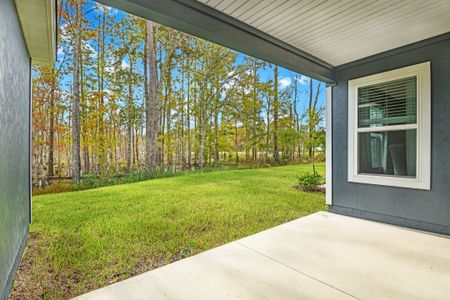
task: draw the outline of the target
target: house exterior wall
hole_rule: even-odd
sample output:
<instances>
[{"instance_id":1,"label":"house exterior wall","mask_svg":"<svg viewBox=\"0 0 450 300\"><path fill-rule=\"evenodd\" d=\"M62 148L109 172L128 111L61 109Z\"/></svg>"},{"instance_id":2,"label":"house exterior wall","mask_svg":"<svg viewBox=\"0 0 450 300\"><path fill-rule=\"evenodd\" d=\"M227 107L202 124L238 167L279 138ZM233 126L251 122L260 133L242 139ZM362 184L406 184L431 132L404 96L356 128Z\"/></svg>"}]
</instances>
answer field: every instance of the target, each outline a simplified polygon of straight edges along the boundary
<instances>
[{"instance_id":1,"label":"house exterior wall","mask_svg":"<svg viewBox=\"0 0 450 300\"><path fill-rule=\"evenodd\" d=\"M329 211L398 225L446 234L450 234L450 103L450 33L400 48L356 62L341 66L336 68L336 85L332 89L332 106L333 124L332 135L333 139L332 194L332 204ZM411 65L427 61L431 63L431 190L410 189L366 184L352 183L347 181L348 138L348 81L357 78Z\"/></svg>"},{"instance_id":2,"label":"house exterior wall","mask_svg":"<svg viewBox=\"0 0 450 300\"><path fill-rule=\"evenodd\" d=\"M9 288L19 261L27 234L30 217L30 166L29 153L30 146L29 142L30 108L30 61L13 0L0 0L0 7L0 299L6 299Z\"/></svg>"}]
</instances>

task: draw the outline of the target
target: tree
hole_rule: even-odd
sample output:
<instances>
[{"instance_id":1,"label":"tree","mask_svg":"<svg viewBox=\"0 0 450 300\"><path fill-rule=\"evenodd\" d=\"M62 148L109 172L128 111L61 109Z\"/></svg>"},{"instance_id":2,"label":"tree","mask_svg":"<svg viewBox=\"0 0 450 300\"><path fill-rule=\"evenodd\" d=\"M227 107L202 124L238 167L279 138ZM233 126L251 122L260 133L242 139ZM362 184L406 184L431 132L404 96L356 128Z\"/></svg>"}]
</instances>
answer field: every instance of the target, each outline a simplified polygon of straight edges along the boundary
<instances>
[{"instance_id":1,"label":"tree","mask_svg":"<svg viewBox=\"0 0 450 300\"><path fill-rule=\"evenodd\" d=\"M50 98L49 109L48 107L49 113L49 139L48 160L47 175L50 177L54 176L54 147L55 125L55 106L56 102L57 84L57 75L54 69L48 72L50 76L51 93Z\"/></svg>"},{"instance_id":2,"label":"tree","mask_svg":"<svg viewBox=\"0 0 450 300\"><path fill-rule=\"evenodd\" d=\"M274 126L273 135L273 158L276 163L279 163L279 156L278 139L279 125L278 121L279 117L279 109L278 88L278 66L274 65L274 75L273 96L273 122Z\"/></svg>"},{"instance_id":3,"label":"tree","mask_svg":"<svg viewBox=\"0 0 450 300\"><path fill-rule=\"evenodd\" d=\"M74 36L73 55L74 70L73 73L73 91L72 114L72 183L79 183L81 178L81 170L80 147L80 73L81 65L80 67L82 30L82 1L74 1L75 11L75 17L73 29Z\"/></svg>"},{"instance_id":4,"label":"tree","mask_svg":"<svg viewBox=\"0 0 450 300\"><path fill-rule=\"evenodd\" d=\"M225 87L229 85L235 78L245 73L245 66L234 67L233 64L236 60L236 54L229 50L214 44L199 41L197 51L203 55L198 56L200 68L195 73L194 78L198 84L198 100L194 109L194 113L197 119L197 123L199 135L199 145L197 165L202 169L205 161L205 152L208 127L212 118L216 112L227 104L228 98L221 98Z\"/></svg>"},{"instance_id":5,"label":"tree","mask_svg":"<svg viewBox=\"0 0 450 300\"><path fill-rule=\"evenodd\" d=\"M58 60L54 69L34 68L33 105L33 178L35 184L44 185L56 175L72 177L73 182L79 182L85 174L93 173L99 176L122 175L144 166L149 170L162 166L176 170L191 168L202 168L209 164L272 162L281 163L281 154L284 161L298 159L303 152L313 158L315 149L321 147L323 110L320 103L321 84L316 81L310 82L302 76L274 66L266 69L267 64L262 61L171 29L106 7L91 1L61 0L58 8L59 38ZM286 74L292 83L286 87Z\"/></svg>"},{"instance_id":6,"label":"tree","mask_svg":"<svg viewBox=\"0 0 450 300\"><path fill-rule=\"evenodd\" d=\"M158 82L156 60L156 51L154 37L154 31L153 22L147 20L147 29L146 33L147 43L146 41L147 49L147 59L149 78L147 81L148 85L149 86L145 87L148 91L148 97L146 105L146 164L147 168L152 169L156 166L156 148L159 117L159 99Z\"/></svg>"},{"instance_id":7,"label":"tree","mask_svg":"<svg viewBox=\"0 0 450 300\"><path fill-rule=\"evenodd\" d=\"M146 164L147 168L151 169L155 168L157 161L157 151L158 131L160 123L160 99L161 87L166 79L166 74L170 66L174 51L179 47L180 43L179 34L170 29L164 27L164 30L158 30L158 28L152 21L147 21L146 35L147 41L147 60L149 77L147 81L148 85L148 100L146 104ZM157 30L160 34L160 40L164 40L164 53L164 57L160 54L160 73L158 79L156 52L156 47L155 34Z\"/></svg>"},{"instance_id":8,"label":"tree","mask_svg":"<svg viewBox=\"0 0 450 300\"><path fill-rule=\"evenodd\" d=\"M316 135L316 127L319 122L319 113L317 109L318 100L320 92L321 83L319 82L316 87L316 92L314 97L313 85L313 81L311 78L309 81L309 94L308 117L308 151L310 160L314 159L314 152Z\"/></svg>"}]
</instances>

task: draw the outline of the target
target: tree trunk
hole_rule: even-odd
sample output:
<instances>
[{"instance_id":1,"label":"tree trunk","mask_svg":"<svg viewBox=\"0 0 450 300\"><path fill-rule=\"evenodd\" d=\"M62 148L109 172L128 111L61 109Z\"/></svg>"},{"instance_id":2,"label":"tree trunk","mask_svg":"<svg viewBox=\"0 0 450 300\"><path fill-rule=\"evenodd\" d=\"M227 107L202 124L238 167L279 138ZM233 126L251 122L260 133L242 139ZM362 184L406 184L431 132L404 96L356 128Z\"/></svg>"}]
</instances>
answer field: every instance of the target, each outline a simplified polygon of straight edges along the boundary
<instances>
[{"instance_id":1,"label":"tree trunk","mask_svg":"<svg viewBox=\"0 0 450 300\"><path fill-rule=\"evenodd\" d=\"M294 108L293 106L294 112L294 119L295 129L298 135L299 132L300 134L300 126L298 110L297 105L298 107L298 77L297 73L295 77L294 94ZM301 154L300 149L301 151L299 139L294 142L294 153L297 149L297 158L300 158Z\"/></svg>"},{"instance_id":2,"label":"tree trunk","mask_svg":"<svg viewBox=\"0 0 450 300\"><path fill-rule=\"evenodd\" d=\"M78 184L80 181L80 171L81 167L80 162L80 67L81 45L81 18L82 10L81 3L77 2L75 4L76 17L75 24L75 36L73 54L74 67L73 76L73 91L72 114L72 182Z\"/></svg>"},{"instance_id":3,"label":"tree trunk","mask_svg":"<svg viewBox=\"0 0 450 300\"><path fill-rule=\"evenodd\" d=\"M182 56L182 69L181 73L182 77L181 82L182 85L181 90L181 95L180 104L181 114L180 119L181 117L180 124L180 148L181 164L183 170L184 168L186 163L185 152L185 131L184 133L185 125L185 83L186 71L185 60L185 56Z\"/></svg>"},{"instance_id":4,"label":"tree trunk","mask_svg":"<svg viewBox=\"0 0 450 300\"><path fill-rule=\"evenodd\" d=\"M172 65L170 56L166 58L167 69L165 81L166 99L165 103L166 121L166 127L167 137L166 142L167 146L166 150L167 154L167 164L172 167L173 163L173 146L171 128L171 112L172 90L172 82L171 71Z\"/></svg>"},{"instance_id":5,"label":"tree trunk","mask_svg":"<svg viewBox=\"0 0 450 300\"><path fill-rule=\"evenodd\" d=\"M154 42L153 25L152 21L147 21L147 43L148 65L148 69L150 77L148 87L148 102L146 108L146 164L147 168L152 169L156 167L156 154L159 113L159 106L158 83L156 64L156 51Z\"/></svg>"},{"instance_id":6,"label":"tree trunk","mask_svg":"<svg viewBox=\"0 0 450 300\"><path fill-rule=\"evenodd\" d=\"M316 118L316 114L318 99L320 92L321 83L317 83L317 90L315 96L313 94L313 83L312 79L310 79L309 90L309 94L308 117L308 148L309 156L310 160L314 158L315 136L316 125L317 121ZM313 99L314 96L314 101Z\"/></svg>"},{"instance_id":7,"label":"tree trunk","mask_svg":"<svg viewBox=\"0 0 450 300\"><path fill-rule=\"evenodd\" d=\"M198 162L199 168L203 168L204 164L205 152L206 130L206 126L203 121L204 120L200 120L199 125L200 136L199 155Z\"/></svg>"},{"instance_id":8,"label":"tree trunk","mask_svg":"<svg viewBox=\"0 0 450 300\"><path fill-rule=\"evenodd\" d=\"M148 59L148 40L147 36L144 40L144 54L143 58L144 78L144 104L143 104L145 109L146 115L147 113L147 108L149 104L149 93L148 72L148 68L149 64ZM147 124L147 115L146 116L146 121L144 125L146 128ZM148 168L149 167L146 160L145 164ZM145 33L147 34L147 29L145 29ZM146 137L147 135L147 129L146 131ZM147 140L146 138L146 142L147 144Z\"/></svg>"},{"instance_id":9,"label":"tree trunk","mask_svg":"<svg viewBox=\"0 0 450 300\"><path fill-rule=\"evenodd\" d=\"M312 136L312 131L313 123L312 117L313 92L313 83L312 79L310 79L309 84L309 96L308 115L308 151L309 159L311 160L313 156Z\"/></svg>"},{"instance_id":10,"label":"tree trunk","mask_svg":"<svg viewBox=\"0 0 450 300\"><path fill-rule=\"evenodd\" d=\"M266 149L265 158L267 162L269 157L270 143L270 113L271 109L270 100L269 101L270 97L269 95L267 102L266 117L266 140L265 151Z\"/></svg>"},{"instance_id":11,"label":"tree trunk","mask_svg":"<svg viewBox=\"0 0 450 300\"><path fill-rule=\"evenodd\" d=\"M279 109L278 88L278 66L274 65L274 91L273 89L274 96L273 100L274 116L274 122L273 143L273 157L275 162L278 163L279 161L279 157L278 138L278 134L279 126L278 122L279 114Z\"/></svg>"},{"instance_id":12,"label":"tree trunk","mask_svg":"<svg viewBox=\"0 0 450 300\"><path fill-rule=\"evenodd\" d=\"M82 174L86 174L90 173L91 167L90 160L91 158L89 154L88 137L89 135L87 121L88 118L86 109L88 105L85 94L84 75L84 71L83 67L84 63L82 52L80 58L80 93L81 101L80 99L81 111L80 121L81 137L81 141L83 146L81 150L82 152Z\"/></svg>"},{"instance_id":13,"label":"tree trunk","mask_svg":"<svg viewBox=\"0 0 450 300\"><path fill-rule=\"evenodd\" d=\"M218 123L219 116L219 112L217 108L214 110L216 110L214 116L214 149L213 147L214 161L217 165L218 164L220 159L219 155L218 142L218 133L219 121Z\"/></svg>"},{"instance_id":14,"label":"tree trunk","mask_svg":"<svg viewBox=\"0 0 450 300\"><path fill-rule=\"evenodd\" d=\"M49 146L48 153L48 176L54 176L54 138L55 128L54 124L55 118L54 112L55 108L55 99L56 79L56 75L53 71L52 74L52 80L51 95L50 99L49 116Z\"/></svg>"},{"instance_id":15,"label":"tree trunk","mask_svg":"<svg viewBox=\"0 0 450 300\"><path fill-rule=\"evenodd\" d=\"M133 63L130 55L129 58L129 67L128 90L128 111L127 134L127 147L126 160L127 164L126 169L127 167L127 172L130 172L131 168L132 150L132 140L133 130L132 132L133 126L132 128L133 120L133 96L132 79Z\"/></svg>"},{"instance_id":16,"label":"tree trunk","mask_svg":"<svg viewBox=\"0 0 450 300\"><path fill-rule=\"evenodd\" d=\"M165 135L166 131L166 124L167 112L166 114L167 106L167 88L165 85L165 91L160 116L160 122L159 120L160 126L160 133L157 135L160 136L160 148L159 152L160 156L160 160L159 158L161 164L164 164L165 147L166 139Z\"/></svg>"},{"instance_id":17,"label":"tree trunk","mask_svg":"<svg viewBox=\"0 0 450 300\"><path fill-rule=\"evenodd\" d=\"M62 169L61 159L62 145L61 136L59 131L58 130L57 137L57 163L58 169L57 167L58 176L61 177ZM59 117L57 113L56 122L56 127L58 128L59 121Z\"/></svg>"},{"instance_id":18,"label":"tree trunk","mask_svg":"<svg viewBox=\"0 0 450 300\"><path fill-rule=\"evenodd\" d=\"M236 117L234 121L235 133L234 139L235 149L235 157L236 163L239 163L238 140L238 132L237 119Z\"/></svg>"},{"instance_id":19,"label":"tree trunk","mask_svg":"<svg viewBox=\"0 0 450 300\"><path fill-rule=\"evenodd\" d=\"M252 159L254 162L257 158L257 156L256 143L258 138L257 135L257 130L258 112L257 85L258 80L257 67L257 59L253 57L253 96L253 106L252 104L253 110L253 121L252 130L253 134L252 149Z\"/></svg>"},{"instance_id":20,"label":"tree trunk","mask_svg":"<svg viewBox=\"0 0 450 300\"><path fill-rule=\"evenodd\" d=\"M136 150L136 135L135 126L132 126L132 167L134 168L136 165L136 154L135 156Z\"/></svg>"},{"instance_id":21,"label":"tree trunk","mask_svg":"<svg viewBox=\"0 0 450 300\"><path fill-rule=\"evenodd\" d=\"M99 108L98 109L98 165L99 163L98 169L101 174L105 174L107 166L106 131L104 117L105 108L104 97L104 75L105 53L105 30L106 24L105 9L103 9L101 16L102 20L99 22L98 31L99 29L98 36L97 70L98 80Z\"/></svg>"},{"instance_id":22,"label":"tree trunk","mask_svg":"<svg viewBox=\"0 0 450 300\"><path fill-rule=\"evenodd\" d=\"M187 163L189 167L191 167L192 149L191 142L192 144L191 135L191 118L190 111L191 107L190 100L190 82L191 84L190 77L190 61L188 57L188 71L187 90L187 129L188 135L187 140L188 138L188 144Z\"/></svg>"},{"instance_id":23,"label":"tree trunk","mask_svg":"<svg viewBox=\"0 0 450 300\"><path fill-rule=\"evenodd\" d=\"M139 133L137 127L135 127L135 135L134 133L135 139L135 147L134 145L135 153L135 162L138 166L140 164L139 157Z\"/></svg>"}]
</instances>

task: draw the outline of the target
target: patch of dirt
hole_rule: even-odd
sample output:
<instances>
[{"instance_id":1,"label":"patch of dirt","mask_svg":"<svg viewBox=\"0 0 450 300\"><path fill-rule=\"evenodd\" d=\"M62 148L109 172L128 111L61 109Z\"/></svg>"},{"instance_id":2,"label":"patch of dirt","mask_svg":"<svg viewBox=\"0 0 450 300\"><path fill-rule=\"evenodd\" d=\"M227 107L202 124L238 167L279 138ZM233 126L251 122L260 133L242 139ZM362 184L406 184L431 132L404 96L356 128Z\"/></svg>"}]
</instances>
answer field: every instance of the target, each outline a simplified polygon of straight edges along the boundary
<instances>
[{"instance_id":1,"label":"patch of dirt","mask_svg":"<svg viewBox=\"0 0 450 300\"><path fill-rule=\"evenodd\" d=\"M10 300L35 299L42 298L43 294L42 287L38 283L34 277L33 270L33 264L35 256L38 251L38 241L37 234L30 233L23 254L9 297ZM47 276L43 272L42 277Z\"/></svg>"},{"instance_id":2,"label":"patch of dirt","mask_svg":"<svg viewBox=\"0 0 450 300\"><path fill-rule=\"evenodd\" d=\"M320 186L318 187L314 190L310 191L304 190L301 186L297 185L294 185L293 188L303 192L317 192L325 194L326 193L326 189L325 186Z\"/></svg>"},{"instance_id":3,"label":"patch of dirt","mask_svg":"<svg viewBox=\"0 0 450 300\"><path fill-rule=\"evenodd\" d=\"M135 276L160 267L166 265L167 263L164 255L160 255L153 258L142 259L137 262L134 266L134 267L128 275L127 278Z\"/></svg>"},{"instance_id":4,"label":"patch of dirt","mask_svg":"<svg viewBox=\"0 0 450 300\"><path fill-rule=\"evenodd\" d=\"M66 274L57 271L53 269L52 263L47 257L46 252L48 247L47 242L38 234L30 232L20 264L8 300L15 300L42 299L68 299L98 288L132 277L157 268L167 264L193 255L193 250L188 248L180 250L173 254L161 253L152 257L144 257L137 259L136 263L128 267L110 274L103 274L105 280L97 281L98 277L83 278L85 274L81 274L75 270ZM113 265L118 262L112 262Z\"/></svg>"},{"instance_id":5,"label":"patch of dirt","mask_svg":"<svg viewBox=\"0 0 450 300\"><path fill-rule=\"evenodd\" d=\"M38 234L34 233L30 233L23 254L8 300L41 299L68 299L76 295L75 288L79 279L79 274L74 274L73 278L69 278L61 274L56 274L51 268L51 264L46 258L45 252L47 247L45 243L40 239ZM42 267L36 267L37 263Z\"/></svg>"}]
</instances>

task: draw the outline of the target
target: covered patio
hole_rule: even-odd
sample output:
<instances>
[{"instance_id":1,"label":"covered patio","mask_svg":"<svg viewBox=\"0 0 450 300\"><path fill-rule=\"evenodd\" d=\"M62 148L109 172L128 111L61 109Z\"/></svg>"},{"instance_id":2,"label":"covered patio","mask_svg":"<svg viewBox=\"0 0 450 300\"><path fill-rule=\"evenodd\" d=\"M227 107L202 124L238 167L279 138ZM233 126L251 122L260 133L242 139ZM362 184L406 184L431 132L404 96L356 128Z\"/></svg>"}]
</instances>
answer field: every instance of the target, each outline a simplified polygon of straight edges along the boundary
<instances>
[{"instance_id":1,"label":"covered patio","mask_svg":"<svg viewBox=\"0 0 450 300\"><path fill-rule=\"evenodd\" d=\"M313 214L183 260L78 297L79 300L122 299L302 299L447 299L450 294L450 241L448 237L325 212Z\"/></svg>"},{"instance_id":2,"label":"covered patio","mask_svg":"<svg viewBox=\"0 0 450 300\"><path fill-rule=\"evenodd\" d=\"M108 5L284 67L327 83L326 148L326 199L330 212L319 212L83 295L76 299L347 299L450 299L450 231L450 158L450 119L450 4L449 0L423 1L329 1L159 0L98 0ZM30 108L31 60L40 61L38 53L33 53L33 34L28 33L26 20L35 20L22 13L22 5L29 10L31 1L5 1L4 11L14 11L1 20L0 37L13 46L0 43L1 62L14 62L0 70L9 76L0 76L0 89L8 92L1 100L17 110L0 117L2 145L13 144L14 150L2 151L2 161L21 162L21 168L5 162L0 168L6 175L1 180L2 191L1 210L8 214L3 243L9 249L0 249L0 299L6 299L19 262L28 233L28 223L31 219L31 195L29 138L31 114ZM40 17L40 22L47 22L49 40L47 52L54 58L54 25L50 17ZM40 1L53 14L53 1ZM20 63L22 72L16 72Z\"/></svg>"}]
</instances>

